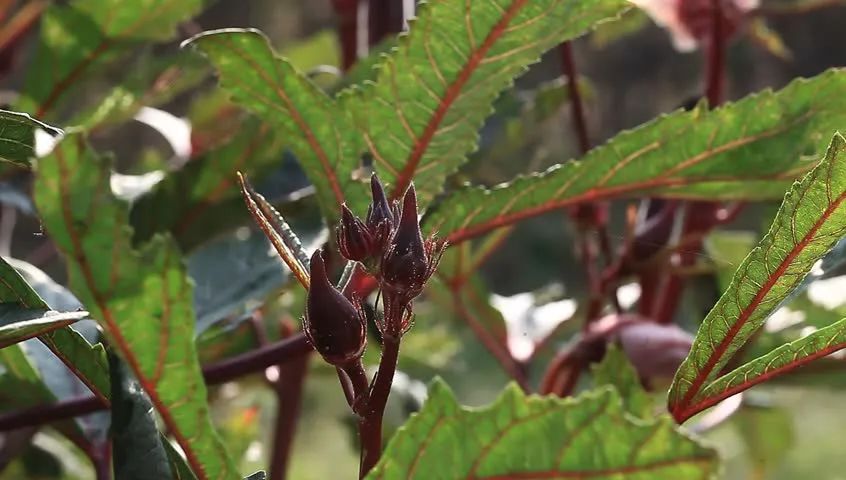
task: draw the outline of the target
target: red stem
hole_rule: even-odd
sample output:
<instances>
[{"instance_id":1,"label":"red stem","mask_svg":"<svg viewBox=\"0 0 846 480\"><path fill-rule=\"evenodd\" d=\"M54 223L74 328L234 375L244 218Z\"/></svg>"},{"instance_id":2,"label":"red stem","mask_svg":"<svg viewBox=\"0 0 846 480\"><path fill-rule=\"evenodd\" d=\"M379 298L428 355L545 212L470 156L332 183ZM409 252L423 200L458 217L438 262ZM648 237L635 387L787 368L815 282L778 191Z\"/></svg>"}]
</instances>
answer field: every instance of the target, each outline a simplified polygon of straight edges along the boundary
<instances>
[{"instance_id":1,"label":"red stem","mask_svg":"<svg viewBox=\"0 0 846 480\"><path fill-rule=\"evenodd\" d=\"M726 39L721 0L711 0L711 35L705 45L705 93L710 108L715 108L722 103L724 94ZM683 277L672 274L660 275L656 284L658 290L651 295L657 300L652 317L660 323L670 323L681 299L684 283ZM714 227L716 223L713 218L718 205L713 203L695 203L689 205L681 236L682 239L694 233L703 235ZM688 266L694 262L702 246L700 241L681 254L679 266Z\"/></svg>"},{"instance_id":2,"label":"red stem","mask_svg":"<svg viewBox=\"0 0 846 480\"><path fill-rule=\"evenodd\" d=\"M303 388L308 368L309 355L303 355L283 365L279 365L279 378L272 384L277 398L277 412L269 480L284 480L288 470L290 455L298 421L303 393Z\"/></svg>"},{"instance_id":3,"label":"red stem","mask_svg":"<svg viewBox=\"0 0 846 480\"><path fill-rule=\"evenodd\" d=\"M341 48L341 66L343 71L348 71L354 64L357 60L358 10L359 0L333 0L333 6L335 10L338 22L337 26L339 41Z\"/></svg>"},{"instance_id":4,"label":"red stem","mask_svg":"<svg viewBox=\"0 0 846 480\"><path fill-rule=\"evenodd\" d=\"M359 436L361 444L360 478L364 478L369 471L375 466L381 456L382 444L382 425L384 411L391 388L398 358L400 343L400 337L392 334L385 334L383 338L383 351L378 371L372 383L369 396L364 413L359 419Z\"/></svg>"}]
</instances>

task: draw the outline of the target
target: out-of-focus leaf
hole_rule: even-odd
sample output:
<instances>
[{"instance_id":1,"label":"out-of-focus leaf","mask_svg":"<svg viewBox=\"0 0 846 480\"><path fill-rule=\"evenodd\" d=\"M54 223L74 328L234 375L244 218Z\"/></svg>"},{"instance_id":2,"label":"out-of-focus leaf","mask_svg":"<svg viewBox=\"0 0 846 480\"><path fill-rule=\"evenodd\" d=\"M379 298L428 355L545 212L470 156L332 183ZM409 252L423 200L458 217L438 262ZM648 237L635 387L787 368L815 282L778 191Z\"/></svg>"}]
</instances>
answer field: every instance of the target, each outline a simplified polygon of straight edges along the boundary
<instances>
[{"instance_id":1,"label":"out-of-focus leaf","mask_svg":"<svg viewBox=\"0 0 846 480\"><path fill-rule=\"evenodd\" d=\"M732 231L718 230L710 233L704 243L704 250L715 264L717 277L721 291L725 291L729 286L737 267L755 246L758 238L754 233L743 231Z\"/></svg>"},{"instance_id":2,"label":"out-of-focus leaf","mask_svg":"<svg viewBox=\"0 0 846 480\"><path fill-rule=\"evenodd\" d=\"M459 190L450 195L425 219L426 225L454 243L521 220L575 204L606 199L643 196L713 200L720 199L770 199L780 197L796 177L812 167L813 163L802 158L803 154L816 151L821 140L830 136L846 119L846 109L839 108L839 102L846 97L846 70L831 70L812 79L799 79L776 93L766 91L710 111L703 104L688 112L678 111L616 136L603 146L593 149L582 160L552 167L543 174L520 178L511 183L491 189L471 188Z\"/></svg>"},{"instance_id":3,"label":"out-of-focus leaf","mask_svg":"<svg viewBox=\"0 0 846 480\"><path fill-rule=\"evenodd\" d=\"M113 458L112 460L115 478L131 480L166 479L174 478L170 466L171 458L167 453L156 425L156 421L152 404L142 388L126 366L114 355L110 355L109 360L111 387L111 433Z\"/></svg>"},{"instance_id":4,"label":"out-of-focus leaf","mask_svg":"<svg viewBox=\"0 0 846 480\"><path fill-rule=\"evenodd\" d=\"M613 43L624 39L640 31L644 28L650 25L649 18L642 9L637 8L626 11L619 19L601 24L590 36L590 40L593 46L598 49L602 49Z\"/></svg>"},{"instance_id":5,"label":"out-of-focus leaf","mask_svg":"<svg viewBox=\"0 0 846 480\"><path fill-rule=\"evenodd\" d=\"M614 17L626 9L627 3L615 0L523 1L492 0L469 2L441 0L421 5L407 35L402 38L381 64L374 83L365 85L357 94L348 98L347 107L355 112L357 124L363 127L366 143L382 181L391 185L391 197L399 198L413 180L422 206L428 204L441 190L446 177L455 172L477 145L478 131L500 92L511 86L515 77L525 72L527 66L538 61L543 52L565 41L583 34L600 22Z\"/></svg>"},{"instance_id":6,"label":"out-of-focus leaf","mask_svg":"<svg viewBox=\"0 0 846 480\"><path fill-rule=\"evenodd\" d=\"M67 123L77 129L87 130L113 127L131 119L144 106L156 106L166 103L180 93L197 86L203 80L209 76L210 70L194 57L183 52L161 58L146 54L127 68L130 72L120 84L112 88L98 104L77 114Z\"/></svg>"},{"instance_id":7,"label":"out-of-focus leaf","mask_svg":"<svg viewBox=\"0 0 846 480\"><path fill-rule=\"evenodd\" d=\"M226 144L194 159L183 168L166 176L153 190L139 198L132 206L131 221L135 231L134 242L141 245L157 233L170 231L178 241L181 247L188 250L206 240L216 232L208 230L210 225L230 224L238 222L223 222L222 218L227 215L242 220L247 219L247 212L239 195L236 172L241 171L248 175L265 176L273 166L281 162L283 136L274 131L269 125L252 120L241 125L235 137Z\"/></svg>"},{"instance_id":8,"label":"out-of-focus leaf","mask_svg":"<svg viewBox=\"0 0 846 480\"><path fill-rule=\"evenodd\" d=\"M137 251L132 245L127 206L113 197L109 188L110 162L90 151L81 136L73 135L61 142L51 155L40 160L35 188L35 197L44 225L59 249L67 255L71 288L101 325L115 350L121 354L158 411L167 430L176 438L195 474L202 480L210 478L240 478L233 464L210 422L205 389L194 345L194 313L192 307L192 289L178 251L170 237L160 236Z\"/></svg>"},{"instance_id":9,"label":"out-of-focus leaf","mask_svg":"<svg viewBox=\"0 0 846 480\"><path fill-rule=\"evenodd\" d=\"M746 32L752 40L771 54L783 60L792 60L793 54L777 31L773 30L762 17L755 17L747 24Z\"/></svg>"},{"instance_id":10,"label":"out-of-focus leaf","mask_svg":"<svg viewBox=\"0 0 846 480\"><path fill-rule=\"evenodd\" d=\"M345 201L352 206L366 205L366 191L363 182L357 180L354 173L360 166L360 153L363 149L362 140L348 114L337 107L335 101L310 82L287 61L276 56L265 36L254 30L227 29L203 33L191 39L189 44L207 56L219 71L222 87L231 92L235 101L253 112L275 128L274 135L285 137L287 145L297 157L308 177L316 187L318 199L325 215L330 222L338 217L339 205Z\"/></svg>"},{"instance_id":11,"label":"out-of-focus leaf","mask_svg":"<svg viewBox=\"0 0 846 480\"><path fill-rule=\"evenodd\" d=\"M688 357L678 370L669 394L669 407L677 420L682 421L718 401L763 381L781 372L826 355L846 345L844 322L827 327L804 338L783 346L720 377L723 367L763 324L767 318L803 280L817 261L823 257L846 232L846 140L837 133L832 140L825 158L787 193L769 232L740 265L729 287L702 323Z\"/></svg>"},{"instance_id":12,"label":"out-of-focus leaf","mask_svg":"<svg viewBox=\"0 0 846 480\"><path fill-rule=\"evenodd\" d=\"M4 110L0 110L0 161L8 162L20 167L29 167L31 159L36 156L36 131L41 130L49 136L56 136L61 135L62 131L36 120L27 114Z\"/></svg>"},{"instance_id":13,"label":"out-of-focus leaf","mask_svg":"<svg viewBox=\"0 0 846 480\"><path fill-rule=\"evenodd\" d=\"M732 417L732 421L737 427L737 431L745 443L747 455L762 468L768 470L779 466L793 447L794 437L793 419L789 412L782 408L751 405L746 404Z\"/></svg>"},{"instance_id":14,"label":"out-of-focus leaf","mask_svg":"<svg viewBox=\"0 0 846 480\"><path fill-rule=\"evenodd\" d=\"M202 0L83 0L65 4L52 4L44 13L41 20L41 30L35 49L35 55L29 68L17 107L25 112L34 112L37 117L54 118L57 107L68 98L68 93L91 72L118 58L132 48L146 41L166 41L174 35L177 24L197 14L202 6Z\"/></svg>"},{"instance_id":15,"label":"out-of-focus leaf","mask_svg":"<svg viewBox=\"0 0 846 480\"><path fill-rule=\"evenodd\" d=\"M447 386L437 380L430 389L428 398L421 412L415 415L392 438L379 462L366 478L370 480L453 478L668 478L681 480L710 478L717 470L717 454L676 430L669 418L663 417L654 422L634 421L626 414L618 394L610 389L603 389L568 400L551 397L526 396L513 384L491 405L481 409L460 408Z\"/></svg>"},{"instance_id":16,"label":"out-of-focus leaf","mask_svg":"<svg viewBox=\"0 0 846 480\"><path fill-rule=\"evenodd\" d=\"M653 416L652 402L643 387L637 373L622 350L611 344L600 363L592 366L593 381L595 388L607 385L613 386L619 393L626 411L638 418L647 419Z\"/></svg>"},{"instance_id":17,"label":"out-of-focus leaf","mask_svg":"<svg viewBox=\"0 0 846 480\"><path fill-rule=\"evenodd\" d=\"M16 303L1 303L0 308L0 349L28 339L72 324L86 317L88 312L56 312L51 310L37 309L29 309Z\"/></svg>"}]
</instances>

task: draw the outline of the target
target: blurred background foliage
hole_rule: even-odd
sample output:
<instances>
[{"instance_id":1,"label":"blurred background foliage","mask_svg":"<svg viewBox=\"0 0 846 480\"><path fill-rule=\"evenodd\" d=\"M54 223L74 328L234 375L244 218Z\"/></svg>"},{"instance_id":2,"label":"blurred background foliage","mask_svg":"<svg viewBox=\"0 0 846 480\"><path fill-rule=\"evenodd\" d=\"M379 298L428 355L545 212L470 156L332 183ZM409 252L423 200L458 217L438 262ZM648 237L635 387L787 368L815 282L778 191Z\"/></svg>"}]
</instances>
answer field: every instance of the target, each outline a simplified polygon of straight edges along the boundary
<instances>
[{"instance_id":1,"label":"blurred background foliage","mask_svg":"<svg viewBox=\"0 0 846 480\"><path fill-rule=\"evenodd\" d=\"M276 48L327 91L335 90L342 82L334 12L328 0L209 0L197 18L179 25L175 40L141 45L89 76L46 120L92 128L92 141L98 150L114 152L117 171L112 188L135 200L132 214L138 240L171 228L188 214L192 228L175 229L196 284L197 334L203 362L221 359L285 335L298 324L304 296L269 252L265 238L253 229L234 186L193 191L205 168L225 168L261 134L260 151L250 159L257 187L274 202L312 249L327 238L305 178L268 128L227 102L206 64L179 48L180 41L199 31L227 27L255 27L266 33ZM734 416L701 432L723 453L726 479L846 479L846 457L840 454L846 428L844 366L839 356L813 364L776 382L748 391ZM469 306L495 335L506 335L514 352L563 321L556 340L563 345L580 326L581 300L587 297L581 264L574 254L572 228L564 211L523 222L496 238L503 243L471 281ZM696 98L701 90L701 53L676 53L667 35L639 11L635 10L575 43L591 139L595 144ZM553 52L518 80L516 88L504 94L481 134L481 147L450 182L492 185L578 156L557 57ZM755 18L728 52L729 97L733 99L846 63L844 32L846 10L832 2L810 4L809 0L765 2L771 14ZM444 378L466 405L490 403L507 378L454 311L448 290L436 280L419 306L414 329L403 344L399 379L391 398L387 423L394 429L423 402L427 384L436 374ZM353 423L331 368L313 360L306 386L289 478L308 480L337 478L337 472L354 472L358 463ZM243 472L266 468L274 425L276 396L266 383L279 373L271 368L264 377L257 375L211 389L214 417ZM725 230L712 234L687 289L678 318L691 332L717 298L727 279L769 224L775 206L749 208ZM0 447L0 479L86 479L94 477L86 457L53 427L6 434ZM0 184L0 223L15 225L0 228L0 254L32 263L60 285L65 281L62 263L43 235L26 194L29 179L25 172L5 169ZM846 291L842 269L832 269L811 289L791 300L753 347L761 352L846 314L846 302L836 302ZM27 35L7 66L0 99L14 106L17 93L26 88L36 35ZM196 194L212 198L205 211L173 212L174 199ZM612 241L622 243L626 203L612 207ZM138 115L140 105L154 106L174 118ZM624 287L621 301L633 303L638 291ZM167 185L150 194L150 186L170 172ZM655 408L663 407L665 390L656 385ZM368 350L368 365L376 364L378 349ZM60 288L46 279L44 290ZM366 67L350 74L366 76ZM260 316L253 312L266 299Z\"/></svg>"}]
</instances>

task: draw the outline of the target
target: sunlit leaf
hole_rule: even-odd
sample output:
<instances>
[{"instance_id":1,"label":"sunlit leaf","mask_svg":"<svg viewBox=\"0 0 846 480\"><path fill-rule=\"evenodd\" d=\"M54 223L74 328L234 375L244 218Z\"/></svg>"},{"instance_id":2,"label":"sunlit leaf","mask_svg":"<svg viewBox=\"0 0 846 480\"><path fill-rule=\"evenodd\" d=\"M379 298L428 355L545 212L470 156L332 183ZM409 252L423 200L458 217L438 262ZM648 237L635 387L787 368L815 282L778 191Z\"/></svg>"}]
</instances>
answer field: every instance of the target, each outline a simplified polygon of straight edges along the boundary
<instances>
[{"instance_id":1,"label":"sunlit leaf","mask_svg":"<svg viewBox=\"0 0 846 480\"><path fill-rule=\"evenodd\" d=\"M617 135L606 144L591 151L579 161L556 166L541 174L521 178L490 190L475 187L460 190L448 196L425 221L429 229L435 230L454 243L521 220L579 203L608 199L644 196L711 200L720 199L758 200L780 198L793 180L814 164L803 159L803 154L816 151L821 141L830 137L846 120L846 111L840 104L846 96L846 70L831 70L809 80L797 80L776 93L766 91L709 111L703 104L689 112L679 111L659 118L632 130Z\"/></svg>"},{"instance_id":2,"label":"sunlit leaf","mask_svg":"<svg viewBox=\"0 0 846 480\"><path fill-rule=\"evenodd\" d=\"M492 405L479 409L469 409L459 406L448 388L441 381L436 381L422 410L392 437L379 463L366 479L425 479L586 478L607 479L630 478L707 479L717 470L717 454L677 431L671 421L665 417L653 422L633 421L625 412L618 394L610 389L602 389L567 400L551 397L526 396L515 386L510 386Z\"/></svg>"},{"instance_id":3,"label":"sunlit leaf","mask_svg":"<svg viewBox=\"0 0 846 480\"><path fill-rule=\"evenodd\" d=\"M349 115L337 108L335 101L308 80L286 60L276 56L266 37L255 30L227 29L203 33L191 39L188 44L206 55L219 71L222 87L230 92L237 103L254 112L275 129L274 135L282 137L297 157L311 182L315 185L320 203L325 215L330 219L337 217L340 204L347 200L352 205L363 205L367 193L362 183L356 180L354 174L360 163L361 141Z\"/></svg>"},{"instance_id":4,"label":"sunlit leaf","mask_svg":"<svg viewBox=\"0 0 846 480\"><path fill-rule=\"evenodd\" d=\"M347 105L355 111L357 124L364 125L365 138L375 166L383 181L390 185L394 199L402 194L413 179L420 200L425 206L442 188L445 178L456 170L476 147L478 131L498 94L511 85L515 77L525 72L527 66L538 61L542 53L564 41L586 33L597 23L614 17L626 9L627 3L616 0L489 0L469 2L450 0L435 0L421 5L407 35L400 38L398 45L379 66L375 83L363 86L359 98L351 98Z\"/></svg>"},{"instance_id":5,"label":"sunlit leaf","mask_svg":"<svg viewBox=\"0 0 846 480\"><path fill-rule=\"evenodd\" d=\"M113 197L109 187L110 162L88 150L83 137L75 135L64 140L51 155L40 160L35 190L35 198L46 229L60 250L66 254L71 288L103 328L110 343L125 360L158 411L167 430L176 438L194 472L200 480L211 478L239 478L232 462L210 423L205 389L193 341L194 317L192 305L192 289L179 253L171 239L160 235L137 251L132 245L127 206Z\"/></svg>"},{"instance_id":6,"label":"sunlit leaf","mask_svg":"<svg viewBox=\"0 0 846 480\"><path fill-rule=\"evenodd\" d=\"M678 370L669 395L669 406L677 420L682 421L718 401L786 370L828 354L846 345L841 337L844 326L839 323L818 331L809 336L778 348L769 354L748 363L720 378L720 372L727 363L803 280L813 267L846 233L846 140L838 134L833 139L824 160L791 189L787 194L769 232L740 265L729 287L702 323L688 357Z\"/></svg>"}]
</instances>

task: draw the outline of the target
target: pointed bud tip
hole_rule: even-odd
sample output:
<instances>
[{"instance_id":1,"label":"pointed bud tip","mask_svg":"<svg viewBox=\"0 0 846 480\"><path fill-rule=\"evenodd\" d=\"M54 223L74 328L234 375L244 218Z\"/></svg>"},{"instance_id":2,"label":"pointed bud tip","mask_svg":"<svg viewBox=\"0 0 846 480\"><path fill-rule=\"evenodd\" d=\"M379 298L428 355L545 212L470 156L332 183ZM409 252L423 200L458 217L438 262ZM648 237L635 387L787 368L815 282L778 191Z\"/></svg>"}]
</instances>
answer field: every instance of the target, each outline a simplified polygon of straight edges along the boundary
<instances>
[{"instance_id":1,"label":"pointed bud tip","mask_svg":"<svg viewBox=\"0 0 846 480\"><path fill-rule=\"evenodd\" d=\"M416 223L418 214L416 192L413 183L406 191L403 200L400 223L407 224L413 221Z\"/></svg>"}]
</instances>

